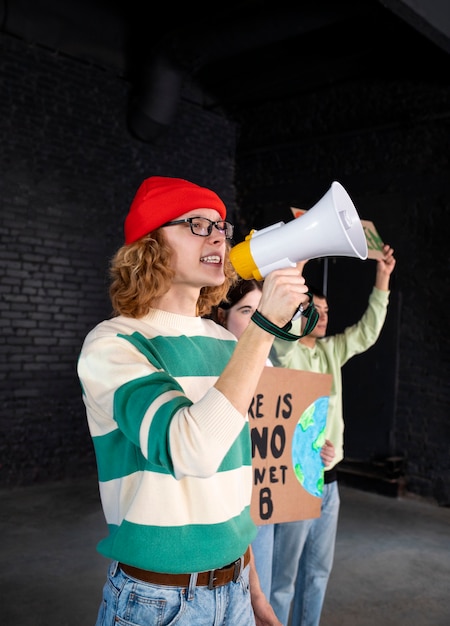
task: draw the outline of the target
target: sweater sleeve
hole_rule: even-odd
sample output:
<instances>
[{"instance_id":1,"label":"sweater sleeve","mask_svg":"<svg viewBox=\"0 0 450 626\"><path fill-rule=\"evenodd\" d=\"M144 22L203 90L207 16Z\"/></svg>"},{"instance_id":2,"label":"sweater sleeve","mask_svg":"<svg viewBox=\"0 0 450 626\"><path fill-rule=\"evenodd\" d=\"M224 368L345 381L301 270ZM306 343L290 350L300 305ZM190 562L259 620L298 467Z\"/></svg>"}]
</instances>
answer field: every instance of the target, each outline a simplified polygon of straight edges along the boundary
<instances>
[{"instance_id":1,"label":"sweater sleeve","mask_svg":"<svg viewBox=\"0 0 450 626\"><path fill-rule=\"evenodd\" d=\"M340 366L344 365L350 358L367 350L376 343L385 322L390 291L382 291L374 287L369 297L368 307L359 321L355 324L346 328L343 333L336 334L332 337L335 355L340 359Z\"/></svg>"},{"instance_id":2,"label":"sweater sleeve","mask_svg":"<svg viewBox=\"0 0 450 626\"><path fill-rule=\"evenodd\" d=\"M78 371L83 390L83 397L87 410L90 431L96 442L117 440L119 430L129 443L139 449L143 459L154 466L179 478L185 475L205 477L213 474L243 430L246 420L220 392L213 387L215 377L205 376L184 377L182 381L155 366L133 343L119 336L107 336L97 337L93 332L86 341L78 362ZM184 389L187 384L189 389L189 395ZM126 445L123 441L125 456Z\"/></svg>"},{"instance_id":3,"label":"sweater sleeve","mask_svg":"<svg viewBox=\"0 0 450 626\"><path fill-rule=\"evenodd\" d=\"M389 295L390 291L383 291L374 287L369 297L368 306L361 319L355 324L346 328L344 332L319 340L325 342L332 341L334 349L339 357L342 365L355 355L363 352L372 346L378 339L386 318ZM275 338L269 357L275 366L284 367L295 367L295 355L298 349L297 342L291 342ZM301 335L301 319L294 321L290 332Z\"/></svg>"}]
</instances>

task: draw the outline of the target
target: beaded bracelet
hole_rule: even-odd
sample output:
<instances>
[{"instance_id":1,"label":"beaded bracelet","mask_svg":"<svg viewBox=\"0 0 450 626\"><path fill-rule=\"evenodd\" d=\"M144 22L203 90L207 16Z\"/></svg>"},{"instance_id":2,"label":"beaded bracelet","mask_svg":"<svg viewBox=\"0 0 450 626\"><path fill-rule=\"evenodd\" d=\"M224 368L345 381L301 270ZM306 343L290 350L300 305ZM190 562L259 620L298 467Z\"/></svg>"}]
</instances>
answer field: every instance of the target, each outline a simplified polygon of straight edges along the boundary
<instances>
[{"instance_id":1,"label":"beaded bracelet","mask_svg":"<svg viewBox=\"0 0 450 626\"><path fill-rule=\"evenodd\" d=\"M301 306L296 312L300 310L302 315L307 319L305 327L302 334L298 335L288 332L292 326L292 322L288 322L283 328L279 327L272 323L257 310L252 314L251 319L254 323L267 332L281 339L289 341L295 341L308 334L314 329L320 316L314 306L312 294L309 291L307 294L310 298L310 302L307 308L303 311Z\"/></svg>"}]
</instances>

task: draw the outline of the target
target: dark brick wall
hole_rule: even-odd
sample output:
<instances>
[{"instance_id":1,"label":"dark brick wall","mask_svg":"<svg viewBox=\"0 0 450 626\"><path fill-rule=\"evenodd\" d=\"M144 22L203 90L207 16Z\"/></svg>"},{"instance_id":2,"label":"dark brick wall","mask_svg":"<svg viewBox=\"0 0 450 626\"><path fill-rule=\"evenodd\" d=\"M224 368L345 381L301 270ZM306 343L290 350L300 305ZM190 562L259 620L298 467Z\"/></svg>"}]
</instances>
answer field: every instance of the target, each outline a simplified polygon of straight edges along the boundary
<instances>
[{"instance_id":1,"label":"dark brick wall","mask_svg":"<svg viewBox=\"0 0 450 626\"><path fill-rule=\"evenodd\" d=\"M326 192L332 180L339 180L349 191L362 218L373 220L382 237L394 246L398 262L393 281L393 303L379 345L346 367L347 442L352 456L370 457L400 455L405 457L408 490L450 504L449 336L447 322L449 306L448 269L450 90L447 77L426 64L425 75L394 76L382 67L377 77L368 71L366 80L322 90L287 103L254 109L241 123L236 163L236 124L199 106L187 85L174 122L158 145L146 145L132 138L126 127L126 109L129 85L109 72L0 35L0 233L1 237L0 316L2 324L0 370L0 484L15 484L77 476L94 470L94 459L75 372L77 354L87 330L110 313L107 295L107 261L121 241L123 220L136 187L150 174L181 176L212 187L222 195L238 225L238 239L252 229L292 219L289 206L309 208ZM359 318L373 282L374 262L332 258L330 265L329 297L332 310L330 328L334 331Z\"/></svg>"},{"instance_id":2,"label":"dark brick wall","mask_svg":"<svg viewBox=\"0 0 450 626\"><path fill-rule=\"evenodd\" d=\"M155 174L184 177L216 189L227 203L233 218L236 124L202 109L192 97L193 86L186 86L190 97L181 100L176 120L158 145L145 144L131 138L126 126L126 109L129 84L102 70L0 34L0 223L1 245L0 306L1 328L0 390L1 400L0 435L0 484L14 484L76 476L94 470L94 459L76 374L76 358L87 330L109 314L107 262L122 240L122 222L137 187L145 177Z\"/></svg>"},{"instance_id":3,"label":"dark brick wall","mask_svg":"<svg viewBox=\"0 0 450 626\"><path fill-rule=\"evenodd\" d=\"M387 322L379 344L344 367L346 418L346 453L357 459L373 459L398 455L406 459L406 484L410 491L436 500L443 505L450 505L450 437L449 334L447 324L449 303L450 141L450 88L447 74L433 72L433 65L426 65L424 75L402 76L376 76L370 73L356 84L343 84L281 104L255 108L244 118L238 147L236 168L240 207L246 207L242 233L293 218L289 207L310 208L328 189L333 179L341 182L350 194L362 219L373 221L383 239L395 248L397 266L391 283L393 294ZM365 308L374 277L374 260L329 259L330 331L342 330L346 325L356 322ZM305 270L313 271L318 261L313 261Z\"/></svg>"}]
</instances>

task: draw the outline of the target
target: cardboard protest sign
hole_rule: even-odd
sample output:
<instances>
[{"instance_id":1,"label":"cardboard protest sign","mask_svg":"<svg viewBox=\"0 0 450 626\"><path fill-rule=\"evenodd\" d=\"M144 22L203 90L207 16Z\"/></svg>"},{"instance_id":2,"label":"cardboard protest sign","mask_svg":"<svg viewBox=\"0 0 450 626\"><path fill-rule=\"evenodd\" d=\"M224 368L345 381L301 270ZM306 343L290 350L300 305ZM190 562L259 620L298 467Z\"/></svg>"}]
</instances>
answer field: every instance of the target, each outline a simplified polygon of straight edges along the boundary
<instances>
[{"instance_id":1,"label":"cardboard protest sign","mask_svg":"<svg viewBox=\"0 0 450 626\"><path fill-rule=\"evenodd\" d=\"M365 234L368 251L368 259L376 259L383 258L383 254L382 250L384 243L376 229L375 225L372 221L364 220L360 220ZM305 210L291 207L291 211L294 217L295 218L299 217L308 211Z\"/></svg>"},{"instance_id":2,"label":"cardboard protest sign","mask_svg":"<svg viewBox=\"0 0 450 626\"><path fill-rule=\"evenodd\" d=\"M368 258L375 259L383 258L383 254L382 249L384 244L372 221L362 220L361 221L366 238L368 250Z\"/></svg>"},{"instance_id":3,"label":"cardboard protest sign","mask_svg":"<svg viewBox=\"0 0 450 626\"><path fill-rule=\"evenodd\" d=\"M315 518L320 516L321 498L323 487L323 465L320 455L320 450L325 440L325 426L332 381L332 375L275 367L265 367L249 409L253 464L253 489L251 507L252 518L257 525Z\"/></svg>"}]
</instances>

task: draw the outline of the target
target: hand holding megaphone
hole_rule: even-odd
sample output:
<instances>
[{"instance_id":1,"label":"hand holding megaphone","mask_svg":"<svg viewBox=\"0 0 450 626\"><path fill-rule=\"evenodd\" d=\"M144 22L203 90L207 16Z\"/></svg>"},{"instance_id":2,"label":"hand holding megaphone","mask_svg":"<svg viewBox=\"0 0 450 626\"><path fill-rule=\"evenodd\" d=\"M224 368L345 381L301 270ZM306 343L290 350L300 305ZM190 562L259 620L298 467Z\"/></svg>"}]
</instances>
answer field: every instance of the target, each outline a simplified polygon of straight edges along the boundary
<instances>
[{"instance_id":1,"label":"hand holding megaphone","mask_svg":"<svg viewBox=\"0 0 450 626\"><path fill-rule=\"evenodd\" d=\"M287 223L280 222L258 231L253 229L245 239L230 250L230 259L237 273L245 279L263 280L272 270L293 267L302 260L329 256L342 256L357 257L363 260L367 258L368 253L366 237L359 217L353 202L341 184L335 181L325 195L307 212Z\"/></svg>"}]
</instances>

